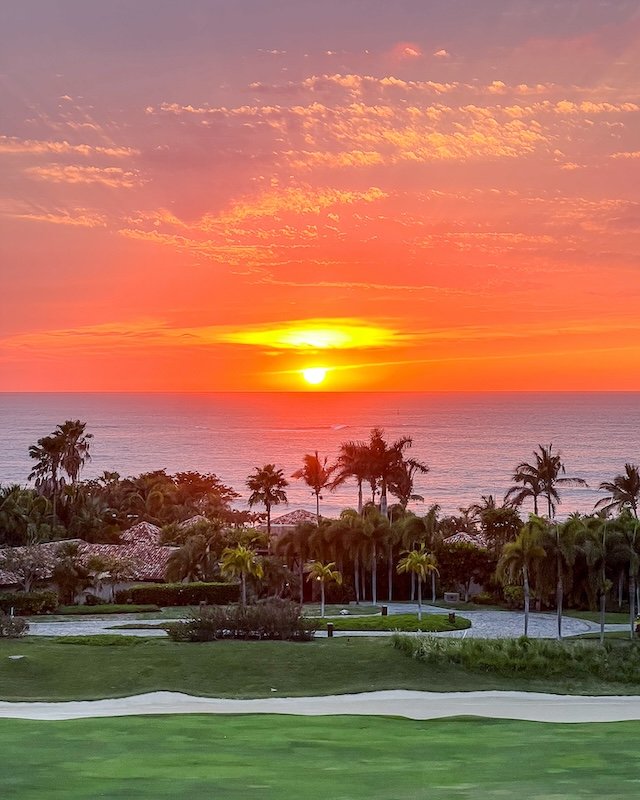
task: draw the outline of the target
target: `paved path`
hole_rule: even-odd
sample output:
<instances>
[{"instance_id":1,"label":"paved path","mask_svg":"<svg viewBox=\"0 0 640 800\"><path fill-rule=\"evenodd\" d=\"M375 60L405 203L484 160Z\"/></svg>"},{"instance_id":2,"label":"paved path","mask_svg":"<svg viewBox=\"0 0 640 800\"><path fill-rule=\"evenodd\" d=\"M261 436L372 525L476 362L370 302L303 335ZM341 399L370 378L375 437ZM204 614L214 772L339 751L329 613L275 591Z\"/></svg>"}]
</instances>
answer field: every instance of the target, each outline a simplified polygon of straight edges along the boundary
<instances>
[{"instance_id":1,"label":"paved path","mask_svg":"<svg viewBox=\"0 0 640 800\"><path fill-rule=\"evenodd\" d=\"M195 697L180 693L157 692L130 697L94 701L48 702L0 702L0 717L42 720L54 720L155 714L279 714L313 716L334 715L370 715L397 716L419 720L466 716L562 723L583 723L640 720L640 696L606 697L563 696L537 693L503 692L436 693L399 690L317 697L275 697L251 700L222 699Z\"/></svg>"},{"instance_id":2,"label":"paved path","mask_svg":"<svg viewBox=\"0 0 640 800\"><path fill-rule=\"evenodd\" d=\"M31 622L29 634L39 636L58 636L112 634L147 637L166 637L166 631L158 629L139 629L111 630L113 626L136 623L129 614L77 618L53 622ZM471 620L472 628L459 631L445 632L433 635L450 638L517 638L523 635L524 625L523 612L480 610L455 612ZM555 638L557 630L556 616L552 613L531 613L529 621L529 636L533 638ZM599 624L570 617L563 617L563 635L568 637L591 632L599 632ZM335 631L333 636L390 636L392 632L380 631ZM417 613L417 606L405 603L401 604L387 604L390 614ZM628 631L629 625L612 624L604 626L606 631ZM423 606L423 613L447 613L447 609L431 606ZM162 624L172 621L165 618L138 620L142 624ZM316 636L325 637L327 632L321 631Z\"/></svg>"}]
</instances>

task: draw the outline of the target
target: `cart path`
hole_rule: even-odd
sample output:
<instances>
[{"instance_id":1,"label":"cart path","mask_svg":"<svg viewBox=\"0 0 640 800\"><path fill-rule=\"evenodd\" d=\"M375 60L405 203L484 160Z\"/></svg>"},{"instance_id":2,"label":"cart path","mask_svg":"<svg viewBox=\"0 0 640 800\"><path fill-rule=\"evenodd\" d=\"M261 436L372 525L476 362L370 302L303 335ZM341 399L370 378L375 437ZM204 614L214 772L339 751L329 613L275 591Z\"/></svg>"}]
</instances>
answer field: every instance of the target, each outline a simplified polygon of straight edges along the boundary
<instances>
[{"instance_id":1,"label":"cart path","mask_svg":"<svg viewBox=\"0 0 640 800\"><path fill-rule=\"evenodd\" d=\"M640 720L640 696L566 696L537 693L499 691L438 693L398 690L316 697L274 697L245 700L207 698L172 692L156 692L122 698L91 701L51 702L0 702L0 718L40 720L62 720L139 715L190 714L278 714L311 716L344 715L393 716L422 720L465 716L556 723L586 723Z\"/></svg>"}]
</instances>

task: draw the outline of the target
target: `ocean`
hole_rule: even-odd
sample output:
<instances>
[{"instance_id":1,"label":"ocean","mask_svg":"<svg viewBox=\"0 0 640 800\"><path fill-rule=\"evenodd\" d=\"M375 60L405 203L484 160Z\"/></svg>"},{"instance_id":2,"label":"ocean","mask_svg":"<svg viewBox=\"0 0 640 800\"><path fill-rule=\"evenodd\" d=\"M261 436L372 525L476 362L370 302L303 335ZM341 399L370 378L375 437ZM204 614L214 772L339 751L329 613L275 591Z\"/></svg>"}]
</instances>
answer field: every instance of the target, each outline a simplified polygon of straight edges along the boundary
<instances>
[{"instance_id":1,"label":"ocean","mask_svg":"<svg viewBox=\"0 0 640 800\"><path fill-rule=\"evenodd\" d=\"M626 462L640 463L640 393L493 393L489 394L339 393L305 393L177 394L0 394L0 483L26 483L32 465L27 448L66 419L81 419L94 436L91 447L92 461L84 468L83 477L94 477L109 469L126 476L161 468L171 472L191 470L213 472L242 495L237 507L245 507L247 475L256 467L273 462L288 476L301 466L303 454L316 452L333 460L342 441L367 439L371 427L382 427L389 441L405 435L414 439L410 455L430 465L429 474L417 478L415 489L426 501L410 505L418 513L438 502L445 513L454 513L492 493L500 499L511 484L512 469L521 461L530 461L537 444L553 444L565 461L567 475L585 479L590 487L561 489L560 518L574 511L589 512L602 493L597 491L598 484L621 473ZM330 516L356 503L356 485L347 484L334 493L324 492L320 511ZM298 508L315 511L314 498L303 482L289 478L289 506L274 509L274 515Z\"/></svg>"}]
</instances>

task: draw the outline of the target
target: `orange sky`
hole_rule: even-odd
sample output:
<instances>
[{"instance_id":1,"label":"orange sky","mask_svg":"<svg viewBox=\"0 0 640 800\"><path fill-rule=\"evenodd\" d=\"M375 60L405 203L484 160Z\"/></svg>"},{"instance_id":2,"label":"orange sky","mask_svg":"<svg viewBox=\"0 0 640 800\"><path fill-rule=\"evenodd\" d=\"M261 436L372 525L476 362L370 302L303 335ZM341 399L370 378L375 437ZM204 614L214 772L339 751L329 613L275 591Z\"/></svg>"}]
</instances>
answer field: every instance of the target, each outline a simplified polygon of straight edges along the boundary
<instances>
[{"instance_id":1,"label":"orange sky","mask_svg":"<svg viewBox=\"0 0 640 800\"><path fill-rule=\"evenodd\" d=\"M0 303L0 391L455 390L640 390L640 15L637 2L592 0L381 2L283 0L262 4L194 0L186 10L165 0L26 2L0 11L0 172L0 256L4 275ZM326 367L326 379L315 388L304 382L302 369Z\"/></svg>"}]
</instances>

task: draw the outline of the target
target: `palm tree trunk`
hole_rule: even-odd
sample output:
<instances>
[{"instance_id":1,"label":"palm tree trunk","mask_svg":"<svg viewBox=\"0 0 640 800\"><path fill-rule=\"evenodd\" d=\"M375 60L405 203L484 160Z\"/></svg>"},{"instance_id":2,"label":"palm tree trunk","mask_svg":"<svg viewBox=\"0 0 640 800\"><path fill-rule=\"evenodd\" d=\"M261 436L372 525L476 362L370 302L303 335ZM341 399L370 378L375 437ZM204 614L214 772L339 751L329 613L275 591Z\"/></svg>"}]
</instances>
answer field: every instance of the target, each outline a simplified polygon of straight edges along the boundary
<instances>
[{"instance_id":1,"label":"palm tree trunk","mask_svg":"<svg viewBox=\"0 0 640 800\"><path fill-rule=\"evenodd\" d=\"M562 640L562 617L563 595L563 585L562 570L561 555L558 551L557 558L557 582L556 593L557 615L557 638Z\"/></svg>"},{"instance_id":2,"label":"palm tree trunk","mask_svg":"<svg viewBox=\"0 0 640 800\"><path fill-rule=\"evenodd\" d=\"M304 565L302 555L301 553L298 560L299 566L299 570L300 592L300 606L302 607L304 603Z\"/></svg>"},{"instance_id":3,"label":"palm tree trunk","mask_svg":"<svg viewBox=\"0 0 640 800\"><path fill-rule=\"evenodd\" d=\"M530 605L530 591L528 569L525 564L522 569L523 575L524 599L524 636L528 637L528 629Z\"/></svg>"},{"instance_id":4,"label":"palm tree trunk","mask_svg":"<svg viewBox=\"0 0 640 800\"><path fill-rule=\"evenodd\" d=\"M325 588L324 581L321 581L321 618L324 618L325 614Z\"/></svg>"},{"instance_id":5,"label":"palm tree trunk","mask_svg":"<svg viewBox=\"0 0 640 800\"><path fill-rule=\"evenodd\" d=\"M358 479L358 514L362 515L363 505L363 497L362 484L362 480Z\"/></svg>"},{"instance_id":6,"label":"palm tree trunk","mask_svg":"<svg viewBox=\"0 0 640 800\"><path fill-rule=\"evenodd\" d=\"M317 525L319 528L320 524L319 501L320 497L318 492L316 492L316 511Z\"/></svg>"},{"instance_id":7,"label":"palm tree trunk","mask_svg":"<svg viewBox=\"0 0 640 800\"><path fill-rule=\"evenodd\" d=\"M436 604L435 603L437 598L436 597L436 577L435 570L431 572L431 587L432 603Z\"/></svg>"},{"instance_id":8,"label":"palm tree trunk","mask_svg":"<svg viewBox=\"0 0 640 800\"><path fill-rule=\"evenodd\" d=\"M606 595L603 588L601 589L600 604L600 644L604 644L605 623L606 603Z\"/></svg>"},{"instance_id":9,"label":"palm tree trunk","mask_svg":"<svg viewBox=\"0 0 640 800\"><path fill-rule=\"evenodd\" d=\"M366 570L364 564L360 572L361 574L361 597L364 603L366 600Z\"/></svg>"},{"instance_id":10,"label":"palm tree trunk","mask_svg":"<svg viewBox=\"0 0 640 800\"><path fill-rule=\"evenodd\" d=\"M242 606L246 608L246 577L244 572L241 573L241 578Z\"/></svg>"},{"instance_id":11,"label":"palm tree trunk","mask_svg":"<svg viewBox=\"0 0 640 800\"><path fill-rule=\"evenodd\" d=\"M266 506L267 520L267 531L268 539L270 542L271 534L271 524L270 505L266 503L265 508Z\"/></svg>"},{"instance_id":12,"label":"palm tree trunk","mask_svg":"<svg viewBox=\"0 0 640 800\"><path fill-rule=\"evenodd\" d=\"M390 544L388 548L388 602L391 603L392 602L393 582L393 546Z\"/></svg>"},{"instance_id":13,"label":"palm tree trunk","mask_svg":"<svg viewBox=\"0 0 640 800\"><path fill-rule=\"evenodd\" d=\"M624 571L621 569L618 578L618 604L619 610L622 606L623 602L623 593Z\"/></svg>"},{"instance_id":14,"label":"palm tree trunk","mask_svg":"<svg viewBox=\"0 0 640 800\"><path fill-rule=\"evenodd\" d=\"M410 597L410 601L413 602L415 601L415 585L416 581L415 577L415 573L412 572L411 575Z\"/></svg>"},{"instance_id":15,"label":"palm tree trunk","mask_svg":"<svg viewBox=\"0 0 640 800\"><path fill-rule=\"evenodd\" d=\"M636 586L635 575L632 567L630 565L629 574L629 594L630 616L630 638L633 639L635 631L635 604Z\"/></svg>"},{"instance_id":16,"label":"palm tree trunk","mask_svg":"<svg viewBox=\"0 0 640 800\"><path fill-rule=\"evenodd\" d=\"M377 605L377 552L376 545L374 542L372 551L371 570L371 579L372 601L372 605Z\"/></svg>"},{"instance_id":17,"label":"palm tree trunk","mask_svg":"<svg viewBox=\"0 0 640 800\"><path fill-rule=\"evenodd\" d=\"M421 588L422 580L418 576L418 621L421 622L422 620L422 597Z\"/></svg>"},{"instance_id":18,"label":"palm tree trunk","mask_svg":"<svg viewBox=\"0 0 640 800\"><path fill-rule=\"evenodd\" d=\"M356 604L359 605L360 603L360 576L359 555L357 552L354 558L354 580L355 596Z\"/></svg>"},{"instance_id":19,"label":"palm tree trunk","mask_svg":"<svg viewBox=\"0 0 640 800\"><path fill-rule=\"evenodd\" d=\"M388 518L387 507L387 489L386 480L383 479L381 486L380 509L380 513L384 516Z\"/></svg>"}]
</instances>

